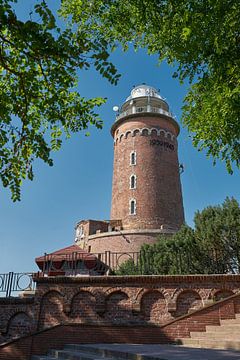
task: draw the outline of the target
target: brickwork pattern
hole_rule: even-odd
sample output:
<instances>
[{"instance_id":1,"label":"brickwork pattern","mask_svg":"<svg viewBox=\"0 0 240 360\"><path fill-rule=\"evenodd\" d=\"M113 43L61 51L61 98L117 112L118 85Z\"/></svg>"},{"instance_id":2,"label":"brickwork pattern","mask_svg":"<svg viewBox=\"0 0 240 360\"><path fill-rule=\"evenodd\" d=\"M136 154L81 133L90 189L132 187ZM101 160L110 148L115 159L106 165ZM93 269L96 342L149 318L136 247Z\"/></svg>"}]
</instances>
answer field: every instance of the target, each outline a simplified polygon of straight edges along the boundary
<instances>
[{"instance_id":1,"label":"brickwork pattern","mask_svg":"<svg viewBox=\"0 0 240 360\"><path fill-rule=\"evenodd\" d=\"M113 252L117 252L121 253L128 252L134 252L139 251L142 245L146 243L150 244L154 244L157 240L158 233L145 233L141 234L137 233L131 233L125 234L117 232L119 233L104 234L95 236L89 239L88 240L88 244L91 248L91 253L103 253L107 250ZM119 263L125 262L129 258L127 254L121 256L121 259L119 259Z\"/></svg>"},{"instance_id":2,"label":"brickwork pattern","mask_svg":"<svg viewBox=\"0 0 240 360\"><path fill-rule=\"evenodd\" d=\"M37 310L33 299L10 298L6 299L4 298L0 298L0 343L25 335L30 333L36 329L36 320L35 315L37 314Z\"/></svg>"},{"instance_id":3,"label":"brickwork pattern","mask_svg":"<svg viewBox=\"0 0 240 360\"><path fill-rule=\"evenodd\" d=\"M160 116L152 116L148 114L148 116L138 115L138 117L123 121L116 128L114 135L115 140L114 153L114 170L113 175L111 219L122 219L123 229L159 229L163 226L168 226L178 230L184 221L181 187L179 175L179 169L176 138L177 134L177 129L172 123ZM136 215L129 215L129 202L131 198L136 199ZM137 189L130 189L129 180L132 174L136 174L137 184ZM132 151L136 151L136 165L130 165L130 155Z\"/></svg>"},{"instance_id":4,"label":"brickwork pattern","mask_svg":"<svg viewBox=\"0 0 240 360\"><path fill-rule=\"evenodd\" d=\"M199 276L139 276L119 277L115 276L95 277L60 277L38 278L35 299L1 299L0 316L0 341L4 342L19 336L61 324L70 325L88 325L109 326L113 325L120 326L127 326L131 325L138 326L163 325L193 311L239 291L240 275L212 275ZM240 311L239 304L235 311Z\"/></svg>"},{"instance_id":5,"label":"brickwork pattern","mask_svg":"<svg viewBox=\"0 0 240 360\"><path fill-rule=\"evenodd\" d=\"M162 326L137 326L133 325L129 326L114 325L106 326L94 326L77 324L73 325L59 325L19 339L7 344L0 346L0 360L14 360L18 359L25 360L29 360L31 355L38 355L46 353L51 348L56 348L61 349L66 343L74 343L78 344L85 343L131 343L152 344L171 343L182 337L190 337L190 332L195 331L204 331L207 325L219 325L221 319L233 319L236 313L240 313L240 293L227 299L190 314L184 316Z\"/></svg>"}]
</instances>

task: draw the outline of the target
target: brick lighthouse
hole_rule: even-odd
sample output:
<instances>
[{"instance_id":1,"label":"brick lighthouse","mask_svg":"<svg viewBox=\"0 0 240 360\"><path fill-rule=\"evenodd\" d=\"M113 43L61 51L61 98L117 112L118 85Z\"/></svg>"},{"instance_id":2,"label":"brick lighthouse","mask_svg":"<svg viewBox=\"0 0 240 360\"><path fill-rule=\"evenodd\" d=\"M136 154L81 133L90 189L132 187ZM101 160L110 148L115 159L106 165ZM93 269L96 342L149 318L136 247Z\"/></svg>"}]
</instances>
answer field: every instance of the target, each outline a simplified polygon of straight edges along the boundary
<instances>
[{"instance_id":1,"label":"brick lighthouse","mask_svg":"<svg viewBox=\"0 0 240 360\"><path fill-rule=\"evenodd\" d=\"M114 157L112 195L111 220L107 221L85 220L80 221L76 227L76 243L89 252L100 253L106 251L124 252L139 251L142 244L147 243L151 244L155 242L159 234L169 234L177 232L184 221L184 216L177 147L177 137L179 133L179 126L170 111L168 105L155 88L145 85L139 85L132 90L130 95L119 110L111 130L114 141Z\"/></svg>"}]
</instances>

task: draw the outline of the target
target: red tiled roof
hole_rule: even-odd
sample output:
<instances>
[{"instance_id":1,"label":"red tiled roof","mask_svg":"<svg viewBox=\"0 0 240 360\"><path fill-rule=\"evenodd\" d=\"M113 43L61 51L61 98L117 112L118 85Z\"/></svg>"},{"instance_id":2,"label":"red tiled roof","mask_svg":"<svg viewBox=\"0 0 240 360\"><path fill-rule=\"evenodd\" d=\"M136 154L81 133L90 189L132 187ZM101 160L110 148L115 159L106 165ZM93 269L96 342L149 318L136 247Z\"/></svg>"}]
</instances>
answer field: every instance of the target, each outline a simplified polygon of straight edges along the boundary
<instances>
[{"instance_id":1,"label":"red tiled roof","mask_svg":"<svg viewBox=\"0 0 240 360\"><path fill-rule=\"evenodd\" d=\"M44 261L51 261L54 263L59 263L66 260L71 261L84 260L84 262L95 263L97 259L95 255L92 254L85 251L78 246L76 245L72 245L67 247L56 251L36 258L35 261L39 267L40 268L42 269Z\"/></svg>"}]
</instances>

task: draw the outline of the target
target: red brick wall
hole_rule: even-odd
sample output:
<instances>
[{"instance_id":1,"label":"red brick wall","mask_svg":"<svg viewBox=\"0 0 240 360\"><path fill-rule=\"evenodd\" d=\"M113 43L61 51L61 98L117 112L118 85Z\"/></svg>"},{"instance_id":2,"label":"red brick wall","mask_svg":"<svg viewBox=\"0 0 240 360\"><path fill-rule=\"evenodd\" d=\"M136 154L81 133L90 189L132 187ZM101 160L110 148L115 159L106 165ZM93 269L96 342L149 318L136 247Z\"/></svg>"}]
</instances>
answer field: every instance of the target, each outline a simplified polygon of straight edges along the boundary
<instances>
[{"instance_id":1,"label":"red brick wall","mask_svg":"<svg viewBox=\"0 0 240 360\"><path fill-rule=\"evenodd\" d=\"M38 283L38 289L35 300L36 304L39 304L40 314L39 329L63 323L85 323L89 324L96 323L105 325L118 324L164 324L181 316L203 307L216 300L216 296L229 295L238 291L240 284L240 275L210 275L188 276L137 276L119 277L115 276L67 278L39 278Z\"/></svg>"},{"instance_id":2,"label":"red brick wall","mask_svg":"<svg viewBox=\"0 0 240 360\"><path fill-rule=\"evenodd\" d=\"M16 337L22 336L36 330L36 318L37 312L36 308L34 304L34 299L8 298L0 298L0 343L11 340Z\"/></svg>"},{"instance_id":3,"label":"red brick wall","mask_svg":"<svg viewBox=\"0 0 240 360\"><path fill-rule=\"evenodd\" d=\"M153 290L145 292L141 298L140 306L141 312L141 314L146 322L151 322L157 324L161 324L166 322L169 318L166 299L165 298L163 294L157 290Z\"/></svg>"},{"instance_id":4,"label":"red brick wall","mask_svg":"<svg viewBox=\"0 0 240 360\"><path fill-rule=\"evenodd\" d=\"M140 343L144 344L165 343L170 343L175 342L180 338L185 337L189 337L191 331L204 331L207 325L218 325L221 319L230 319L235 317L236 308L240 310L240 295L238 294L225 300L189 314L172 321L166 325L160 326L154 326L148 325L144 326L138 325L123 326L119 325L115 326L111 325L107 326L101 325L61 325L48 329L18 340L13 341L12 343L0 346L0 360L14 360L18 359L25 360L30 360L30 356L35 354L46 354L49 349L54 348L62 348L64 344L71 343Z\"/></svg>"},{"instance_id":5,"label":"red brick wall","mask_svg":"<svg viewBox=\"0 0 240 360\"><path fill-rule=\"evenodd\" d=\"M179 294L179 295L176 300L176 311L175 316L180 316L185 314L191 311L201 308L203 305L203 300L202 300L200 295L199 294L196 290L186 290Z\"/></svg>"},{"instance_id":6,"label":"red brick wall","mask_svg":"<svg viewBox=\"0 0 240 360\"><path fill-rule=\"evenodd\" d=\"M37 291L34 299L0 299L0 320L1 342L7 341L15 337L51 327L60 324L71 325L82 324L105 326L119 325L128 326L138 326L163 325L193 311L209 304L224 296L228 296L240 290L240 275L190 275L188 276L131 276L121 277L116 276L82 277L53 277L37 279ZM240 313L240 304L235 303L235 311Z\"/></svg>"},{"instance_id":7,"label":"red brick wall","mask_svg":"<svg viewBox=\"0 0 240 360\"><path fill-rule=\"evenodd\" d=\"M154 244L156 241L159 233L141 233L127 232L123 231L120 233L118 232L114 234L113 232L106 234L107 233L102 234L98 234L88 239L88 246L91 246L91 253L104 253L107 248L108 251L121 253L126 252L138 252L143 244L147 243L150 244ZM128 259L127 255L121 255L120 264Z\"/></svg>"},{"instance_id":8,"label":"red brick wall","mask_svg":"<svg viewBox=\"0 0 240 360\"><path fill-rule=\"evenodd\" d=\"M169 226L178 229L184 221L184 216L178 162L176 134L176 128L172 123L161 116L152 116L148 114L148 116L139 115L139 116L125 121L121 121L114 134L115 141L114 152L114 164L112 194L112 202L111 219L122 219L123 229L159 229L163 226ZM156 135L156 131L152 131L151 134L141 135L139 130L131 134L130 131L145 128L150 129L152 128L165 130L165 136L161 131L160 135ZM129 201L132 197L137 200L137 208L136 215L129 215ZM135 174L137 178L137 188L132 190L129 185L129 181L131 174ZM157 140L169 143L172 149L163 146L150 144L150 140ZM130 153L136 150L137 165L130 166ZM176 139L171 139L172 134Z\"/></svg>"}]
</instances>

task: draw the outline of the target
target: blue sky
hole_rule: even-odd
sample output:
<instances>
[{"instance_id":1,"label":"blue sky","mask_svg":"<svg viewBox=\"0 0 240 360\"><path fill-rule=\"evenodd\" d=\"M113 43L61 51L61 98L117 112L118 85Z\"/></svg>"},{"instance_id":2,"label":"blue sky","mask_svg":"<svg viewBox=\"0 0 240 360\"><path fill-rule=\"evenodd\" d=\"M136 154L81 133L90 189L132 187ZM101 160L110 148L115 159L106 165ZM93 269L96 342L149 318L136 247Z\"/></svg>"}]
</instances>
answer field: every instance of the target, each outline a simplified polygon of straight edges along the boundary
<instances>
[{"instance_id":1,"label":"blue sky","mask_svg":"<svg viewBox=\"0 0 240 360\"><path fill-rule=\"evenodd\" d=\"M79 72L79 89L83 97L93 97L98 96L107 97L107 103L100 108L99 112L104 122L104 130L97 130L90 128L91 137L86 137L81 133L75 135L65 143L60 151L54 154L54 167L51 168L37 160L34 165L35 177L34 182L25 182L22 191L22 201L17 203L12 203L8 189L0 188L0 237L1 241L0 264L0 273L11 271L29 271L36 270L34 258L41 255L45 252L50 252L72 244L74 240L74 225L81 219L109 219L110 213L113 152L113 142L110 133L110 128L115 119L115 115L112 109L114 105L121 105L129 94L133 86L144 82L159 89L162 96L166 98L172 112L176 115L179 122L181 117L181 108L187 89L187 85L180 85L177 80L172 78L173 69L166 64L158 65L156 56L148 56L144 50L138 52L130 51L124 54L120 50L115 52L112 58L122 76L117 86L112 86L97 73L93 70ZM197 151L192 145L187 131L181 127L179 139L179 159L185 166L185 171L181 176L186 223L193 225L194 212L207 206L222 203L227 196L233 196L240 202L239 170L235 169L234 175L228 175L224 164L219 163L214 167L211 160L207 159L204 154Z\"/></svg>"}]
</instances>

